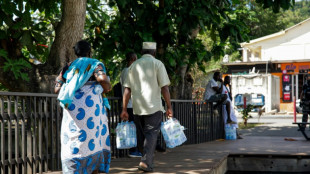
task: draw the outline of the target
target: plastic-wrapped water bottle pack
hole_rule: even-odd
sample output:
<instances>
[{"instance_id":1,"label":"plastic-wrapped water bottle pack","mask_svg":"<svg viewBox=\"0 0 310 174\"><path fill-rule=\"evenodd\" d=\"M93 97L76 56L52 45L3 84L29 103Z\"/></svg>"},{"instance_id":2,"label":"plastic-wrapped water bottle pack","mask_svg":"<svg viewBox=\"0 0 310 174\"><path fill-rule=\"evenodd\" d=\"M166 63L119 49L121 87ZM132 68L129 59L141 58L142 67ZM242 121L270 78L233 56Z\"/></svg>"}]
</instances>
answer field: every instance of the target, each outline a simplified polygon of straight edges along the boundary
<instances>
[{"instance_id":1,"label":"plastic-wrapped water bottle pack","mask_svg":"<svg viewBox=\"0 0 310 174\"><path fill-rule=\"evenodd\" d=\"M137 145L136 128L136 127L134 123L132 122L130 122L126 121L128 122L124 122L118 123L118 124L116 128L116 141L117 149L127 149L138 146Z\"/></svg>"},{"instance_id":2,"label":"plastic-wrapped water bottle pack","mask_svg":"<svg viewBox=\"0 0 310 174\"><path fill-rule=\"evenodd\" d=\"M184 127L180 125L179 121L177 119L173 118L172 119L168 119L166 122L162 122L161 125L161 131L163 135L165 141L168 148L173 148L180 145L184 143L187 139L183 131L184 129Z\"/></svg>"},{"instance_id":3,"label":"plastic-wrapped water bottle pack","mask_svg":"<svg viewBox=\"0 0 310 174\"><path fill-rule=\"evenodd\" d=\"M236 140L236 129L233 125L229 124L226 124L225 127L225 139L228 140Z\"/></svg>"}]
</instances>

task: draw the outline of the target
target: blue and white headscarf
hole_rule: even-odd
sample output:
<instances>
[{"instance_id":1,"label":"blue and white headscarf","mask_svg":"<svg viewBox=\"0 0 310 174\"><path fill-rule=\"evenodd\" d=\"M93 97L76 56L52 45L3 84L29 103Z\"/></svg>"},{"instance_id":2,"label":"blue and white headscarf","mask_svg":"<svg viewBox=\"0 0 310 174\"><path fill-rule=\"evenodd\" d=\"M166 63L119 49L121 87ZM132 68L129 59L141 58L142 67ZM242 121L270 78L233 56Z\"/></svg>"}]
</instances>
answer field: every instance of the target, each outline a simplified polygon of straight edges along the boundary
<instances>
[{"instance_id":1,"label":"blue and white headscarf","mask_svg":"<svg viewBox=\"0 0 310 174\"><path fill-rule=\"evenodd\" d=\"M61 107L69 107L72 102L75 95L75 92L83 86L89 79L93 74L94 71L98 65L102 65L104 73L106 73L106 69L103 63L96 59L95 59L84 57L76 59L74 62L72 62L68 69L63 76L66 78L66 82L62 87L58 96L58 99L60 102ZM110 110L110 106L108 102L107 98L103 97L103 104Z\"/></svg>"}]
</instances>

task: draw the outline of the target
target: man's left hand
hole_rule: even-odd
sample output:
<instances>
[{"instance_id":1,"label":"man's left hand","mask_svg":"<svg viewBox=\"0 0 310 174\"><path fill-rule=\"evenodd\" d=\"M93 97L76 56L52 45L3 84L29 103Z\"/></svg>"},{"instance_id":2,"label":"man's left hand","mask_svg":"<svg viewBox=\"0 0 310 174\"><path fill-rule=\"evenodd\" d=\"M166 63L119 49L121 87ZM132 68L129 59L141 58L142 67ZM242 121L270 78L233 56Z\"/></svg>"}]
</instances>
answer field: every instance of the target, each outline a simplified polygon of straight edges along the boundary
<instances>
[{"instance_id":1,"label":"man's left hand","mask_svg":"<svg viewBox=\"0 0 310 174\"><path fill-rule=\"evenodd\" d=\"M166 111L166 115L168 118L172 118L173 116L173 112L171 108L168 108Z\"/></svg>"}]
</instances>

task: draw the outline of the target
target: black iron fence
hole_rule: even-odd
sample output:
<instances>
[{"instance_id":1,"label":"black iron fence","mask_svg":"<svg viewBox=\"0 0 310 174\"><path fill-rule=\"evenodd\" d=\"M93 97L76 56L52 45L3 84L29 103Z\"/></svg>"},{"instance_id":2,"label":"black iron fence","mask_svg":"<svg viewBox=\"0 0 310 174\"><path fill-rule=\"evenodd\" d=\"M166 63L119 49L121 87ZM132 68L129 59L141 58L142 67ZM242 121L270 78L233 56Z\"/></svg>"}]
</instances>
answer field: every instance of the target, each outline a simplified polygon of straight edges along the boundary
<instances>
[{"instance_id":1,"label":"black iron fence","mask_svg":"<svg viewBox=\"0 0 310 174\"><path fill-rule=\"evenodd\" d=\"M17 93L5 92L0 92L0 174L14 173L19 174L24 174L41 173L47 171L61 170L60 151L60 131L62 114L62 110L57 99L57 95L52 94ZM184 144L195 144L214 140L219 138L223 138L224 133L223 122L221 114L213 114L213 110L210 103L205 103L201 101L183 100L172 100L172 103L174 115L186 129L185 131L188 141ZM116 149L115 138L115 127L120 120L119 116L121 111L121 98L110 97L109 101L111 105L111 109L108 113L110 131L111 135L111 149L113 157L123 157L127 155L127 150L120 150ZM164 148L164 142L161 137L158 142Z\"/></svg>"}]
</instances>

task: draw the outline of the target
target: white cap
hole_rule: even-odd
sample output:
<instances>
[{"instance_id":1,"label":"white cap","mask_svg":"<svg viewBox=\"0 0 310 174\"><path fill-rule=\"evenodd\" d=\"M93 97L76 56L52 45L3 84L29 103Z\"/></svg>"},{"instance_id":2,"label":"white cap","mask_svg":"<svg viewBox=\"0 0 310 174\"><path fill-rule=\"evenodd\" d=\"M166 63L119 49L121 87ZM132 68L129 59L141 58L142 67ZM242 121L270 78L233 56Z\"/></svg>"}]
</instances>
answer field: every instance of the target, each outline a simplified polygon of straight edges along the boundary
<instances>
[{"instance_id":1,"label":"white cap","mask_svg":"<svg viewBox=\"0 0 310 174\"><path fill-rule=\"evenodd\" d=\"M156 42L143 42L143 46L142 49L151 49L156 50Z\"/></svg>"}]
</instances>

